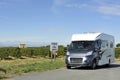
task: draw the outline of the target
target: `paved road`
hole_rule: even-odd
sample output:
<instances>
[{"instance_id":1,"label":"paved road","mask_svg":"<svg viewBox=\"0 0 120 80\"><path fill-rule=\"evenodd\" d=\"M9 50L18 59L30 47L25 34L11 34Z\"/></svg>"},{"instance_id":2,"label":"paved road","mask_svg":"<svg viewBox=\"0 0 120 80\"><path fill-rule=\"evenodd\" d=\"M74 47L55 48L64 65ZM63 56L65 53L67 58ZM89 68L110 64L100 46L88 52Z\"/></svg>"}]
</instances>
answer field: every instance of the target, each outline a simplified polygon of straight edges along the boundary
<instances>
[{"instance_id":1,"label":"paved road","mask_svg":"<svg viewBox=\"0 0 120 80\"><path fill-rule=\"evenodd\" d=\"M92 70L84 68L78 69L71 69L69 70L65 68L54 70L45 72L32 74L23 76L16 77L12 79L6 79L9 80L120 80L120 62L118 62L113 64L112 63L111 67L107 68L108 67L100 67L96 70Z\"/></svg>"}]
</instances>

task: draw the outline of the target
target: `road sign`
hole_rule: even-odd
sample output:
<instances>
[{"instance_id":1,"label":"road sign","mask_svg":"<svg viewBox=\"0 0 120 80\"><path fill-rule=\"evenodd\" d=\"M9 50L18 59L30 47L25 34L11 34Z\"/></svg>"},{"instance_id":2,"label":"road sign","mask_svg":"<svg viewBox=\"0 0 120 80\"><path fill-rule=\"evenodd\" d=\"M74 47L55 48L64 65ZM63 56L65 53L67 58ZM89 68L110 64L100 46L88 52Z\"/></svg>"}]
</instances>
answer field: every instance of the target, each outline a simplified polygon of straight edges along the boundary
<instances>
[{"instance_id":1,"label":"road sign","mask_svg":"<svg viewBox=\"0 0 120 80\"><path fill-rule=\"evenodd\" d=\"M52 42L50 46L50 51L57 51L58 49L58 43L56 42Z\"/></svg>"}]
</instances>

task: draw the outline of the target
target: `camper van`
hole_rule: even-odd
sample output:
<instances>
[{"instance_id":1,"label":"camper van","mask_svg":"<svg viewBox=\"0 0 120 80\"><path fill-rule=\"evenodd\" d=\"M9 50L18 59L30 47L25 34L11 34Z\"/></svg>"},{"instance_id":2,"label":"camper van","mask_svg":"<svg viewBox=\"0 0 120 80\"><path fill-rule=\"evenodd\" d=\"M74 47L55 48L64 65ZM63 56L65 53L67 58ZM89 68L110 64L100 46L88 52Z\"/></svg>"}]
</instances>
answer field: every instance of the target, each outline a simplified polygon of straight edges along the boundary
<instances>
[{"instance_id":1,"label":"camper van","mask_svg":"<svg viewBox=\"0 0 120 80\"><path fill-rule=\"evenodd\" d=\"M114 55L115 57L114 50L114 37L110 35L103 33L92 33L86 32L88 33L77 34L73 34L72 36L71 43L67 51L66 56L66 60L65 58L66 63L66 67L69 69L71 69L73 67L92 67L90 68L94 69L98 66L106 65L109 66L113 61L114 63Z\"/></svg>"}]
</instances>

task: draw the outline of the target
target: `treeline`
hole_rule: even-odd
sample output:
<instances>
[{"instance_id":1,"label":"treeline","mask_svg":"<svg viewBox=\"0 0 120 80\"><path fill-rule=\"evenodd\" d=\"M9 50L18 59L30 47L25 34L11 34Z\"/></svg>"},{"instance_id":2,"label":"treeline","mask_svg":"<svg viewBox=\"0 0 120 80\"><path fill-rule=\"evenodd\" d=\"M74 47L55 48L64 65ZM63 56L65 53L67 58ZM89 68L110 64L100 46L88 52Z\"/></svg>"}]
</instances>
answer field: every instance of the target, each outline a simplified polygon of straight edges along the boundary
<instances>
[{"instance_id":1,"label":"treeline","mask_svg":"<svg viewBox=\"0 0 120 80\"><path fill-rule=\"evenodd\" d=\"M1 59L6 59L10 57L19 58L23 57L21 56L32 57L38 56L43 57L50 57L51 56L50 47L51 46L44 46L40 47L35 47L21 48L21 49L17 47L1 47L0 50L0 59L3 60ZM65 56L66 53L64 51L64 46L60 45L58 51L57 52L57 56ZM120 58L120 48L115 48L115 56L116 58Z\"/></svg>"},{"instance_id":2,"label":"treeline","mask_svg":"<svg viewBox=\"0 0 120 80\"><path fill-rule=\"evenodd\" d=\"M11 47L1 47L0 50L0 57L1 61L3 59L8 59L9 57L20 58L23 56L30 57L40 56L43 57L50 57L51 52L50 51L50 46L44 46L40 47L31 47L25 48ZM64 56L65 54L64 50L64 46L60 45L58 48L60 49L57 51L57 56Z\"/></svg>"}]
</instances>

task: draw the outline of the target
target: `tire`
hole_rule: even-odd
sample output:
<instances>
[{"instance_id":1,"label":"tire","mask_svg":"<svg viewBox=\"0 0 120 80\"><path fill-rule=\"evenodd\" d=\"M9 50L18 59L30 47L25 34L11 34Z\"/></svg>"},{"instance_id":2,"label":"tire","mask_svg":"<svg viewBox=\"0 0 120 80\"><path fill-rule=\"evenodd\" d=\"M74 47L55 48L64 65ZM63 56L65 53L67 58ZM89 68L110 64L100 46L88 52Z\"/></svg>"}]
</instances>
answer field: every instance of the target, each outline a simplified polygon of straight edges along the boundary
<instances>
[{"instance_id":1,"label":"tire","mask_svg":"<svg viewBox=\"0 0 120 80\"><path fill-rule=\"evenodd\" d=\"M95 60L94 59L91 66L91 69L94 69L92 70L96 69L97 65Z\"/></svg>"},{"instance_id":2,"label":"tire","mask_svg":"<svg viewBox=\"0 0 120 80\"><path fill-rule=\"evenodd\" d=\"M110 62L111 64L110 58L108 64L106 64L106 67L110 67Z\"/></svg>"},{"instance_id":3,"label":"tire","mask_svg":"<svg viewBox=\"0 0 120 80\"><path fill-rule=\"evenodd\" d=\"M68 69L72 69L70 68L72 67L67 65L66 68Z\"/></svg>"}]
</instances>

